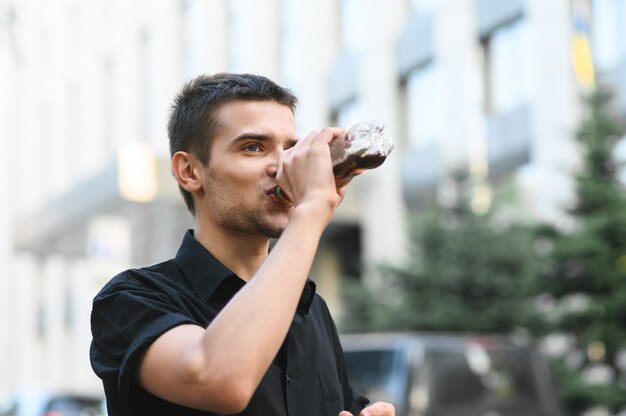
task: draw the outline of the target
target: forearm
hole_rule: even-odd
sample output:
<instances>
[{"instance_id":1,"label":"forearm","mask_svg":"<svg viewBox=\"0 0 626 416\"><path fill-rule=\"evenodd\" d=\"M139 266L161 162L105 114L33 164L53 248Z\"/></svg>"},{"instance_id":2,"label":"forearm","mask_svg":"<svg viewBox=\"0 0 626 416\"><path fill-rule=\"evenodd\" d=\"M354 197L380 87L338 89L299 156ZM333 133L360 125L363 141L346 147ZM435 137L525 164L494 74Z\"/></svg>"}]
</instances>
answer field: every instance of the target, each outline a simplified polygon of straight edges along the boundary
<instances>
[{"instance_id":1,"label":"forearm","mask_svg":"<svg viewBox=\"0 0 626 416\"><path fill-rule=\"evenodd\" d=\"M256 386L263 376L281 346L293 318L298 302L311 267L320 238L327 221L323 220L304 209L295 209L290 222L262 266L255 275L224 308L207 329L203 339L204 353L209 365L205 368L213 368L226 363L229 372L234 379L245 380Z\"/></svg>"}]
</instances>

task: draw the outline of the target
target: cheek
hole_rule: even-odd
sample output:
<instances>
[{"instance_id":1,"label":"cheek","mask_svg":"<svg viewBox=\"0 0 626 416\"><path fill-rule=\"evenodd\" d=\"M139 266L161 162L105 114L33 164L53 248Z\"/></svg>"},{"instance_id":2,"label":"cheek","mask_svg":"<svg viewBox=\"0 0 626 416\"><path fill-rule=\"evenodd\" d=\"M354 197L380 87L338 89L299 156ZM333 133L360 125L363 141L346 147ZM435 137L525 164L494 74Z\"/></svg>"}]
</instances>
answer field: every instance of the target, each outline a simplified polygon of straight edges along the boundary
<instances>
[{"instance_id":1,"label":"cheek","mask_svg":"<svg viewBox=\"0 0 626 416\"><path fill-rule=\"evenodd\" d=\"M221 195L222 198L233 201L238 200L242 202L254 199L258 201L259 195L263 193L263 184L267 183L267 163L262 163L261 159L250 158L250 160L239 160L234 157L232 163L228 164L217 164L207 171L205 177L205 183L207 192L211 192L208 197L212 199L214 194Z\"/></svg>"},{"instance_id":2,"label":"cheek","mask_svg":"<svg viewBox=\"0 0 626 416\"><path fill-rule=\"evenodd\" d=\"M220 176L207 178L206 185L206 190L209 198L213 204L221 206L235 206L244 205L254 197L256 188L254 182L241 175L235 175L224 172Z\"/></svg>"}]
</instances>

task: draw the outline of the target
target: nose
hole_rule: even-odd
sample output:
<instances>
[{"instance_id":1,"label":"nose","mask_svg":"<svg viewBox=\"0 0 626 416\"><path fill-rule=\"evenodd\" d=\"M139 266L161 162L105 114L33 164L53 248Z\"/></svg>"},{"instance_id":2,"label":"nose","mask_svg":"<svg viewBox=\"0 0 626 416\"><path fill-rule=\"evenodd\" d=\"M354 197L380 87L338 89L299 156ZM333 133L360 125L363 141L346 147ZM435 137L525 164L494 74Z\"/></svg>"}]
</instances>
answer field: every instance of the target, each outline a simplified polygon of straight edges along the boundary
<instances>
[{"instance_id":1,"label":"nose","mask_svg":"<svg viewBox=\"0 0 626 416\"><path fill-rule=\"evenodd\" d=\"M273 178L276 177L278 168L277 164L277 160L275 163L272 163L268 165L267 170L267 175Z\"/></svg>"}]
</instances>

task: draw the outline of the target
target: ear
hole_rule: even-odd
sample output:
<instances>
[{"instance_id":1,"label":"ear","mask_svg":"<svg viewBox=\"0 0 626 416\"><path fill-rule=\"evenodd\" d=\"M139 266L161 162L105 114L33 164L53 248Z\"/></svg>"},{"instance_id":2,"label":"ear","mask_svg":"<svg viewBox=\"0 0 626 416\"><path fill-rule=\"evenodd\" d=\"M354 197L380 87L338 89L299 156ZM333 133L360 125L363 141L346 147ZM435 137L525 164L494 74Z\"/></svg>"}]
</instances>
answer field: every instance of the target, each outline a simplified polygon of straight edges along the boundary
<instances>
[{"instance_id":1,"label":"ear","mask_svg":"<svg viewBox=\"0 0 626 416\"><path fill-rule=\"evenodd\" d=\"M171 169L173 174L182 188L189 192L198 191L201 187L199 171L197 168L199 161L194 156L187 152L179 151L172 156L171 165Z\"/></svg>"}]
</instances>

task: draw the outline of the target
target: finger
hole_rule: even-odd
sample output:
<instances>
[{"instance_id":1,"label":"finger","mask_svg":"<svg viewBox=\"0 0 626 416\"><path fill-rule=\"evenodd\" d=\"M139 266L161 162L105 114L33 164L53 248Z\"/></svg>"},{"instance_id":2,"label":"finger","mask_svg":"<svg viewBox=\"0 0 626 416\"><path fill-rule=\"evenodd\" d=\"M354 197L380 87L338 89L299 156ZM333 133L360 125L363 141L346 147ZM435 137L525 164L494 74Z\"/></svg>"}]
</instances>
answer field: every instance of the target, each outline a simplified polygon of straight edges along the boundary
<instances>
[{"instance_id":1,"label":"finger","mask_svg":"<svg viewBox=\"0 0 626 416\"><path fill-rule=\"evenodd\" d=\"M284 168L283 167L286 161L292 152L294 148L292 146L292 148L281 151L278 155L277 166L277 177L282 177Z\"/></svg>"},{"instance_id":2,"label":"finger","mask_svg":"<svg viewBox=\"0 0 626 416\"><path fill-rule=\"evenodd\" d=\"M338 416L353 416L352 413L351 413L347 411L341 411Z\"/></svg>"},{"instance_id":3,"label":"finger","mask_svg":"<svg viewBox=\"0 0 626 416\"><path fill-rule=\"evenodd\" d=\"M296 143L294 147L298 147L296 148L302 147L306 144L308 145L313 138L320 134L320 130L313 130L315 131L311 131L308 135L303 138L300 138Z\"/></svg>"},{"instance_id":4,"label":"finger","mask_svg":"<svg viewBox=\"0 0 626 416\"><path fill-rule=\"evenodd\" d=\"M309 134L306 139L309 139L308 142L322 141L324 143L328 144L337 137L341 136L346 130L341 128L335 127L327 127L319 131L314 131Z\"/></svg>"},{"instance_id":5,"label":"finger","mask_svg":"<svg viewBox=\"0 0 626 416\"><path fill-rule=\"evenodd\" d=\"M359 416L395 416L395 409L393 405L389 403L383 402L377 402L362 410Z\"/></svg>"},{"instance_id":6,"label":"finger","mask_svg":"<svg viewBox=\"0 0 626 416\"><path fill-rule=\"evenodd\" d=\"M338 194L340 198L336 206L337 207L342 203L345 198L347 187L344 187L337 190L337 194Z\"/></svg>"},{"instance_id":7,"label":"finger","mask_svg":"<svg viewBox=\"0 0 626 416\"><path fill-rule=\"evenodd\" d=\"M279 165L291 165L299 161L307 159L311 157L315 158L324 157L330 161L330 152L329 143L344 132L344 129L332 127L328 127L321 130L312 132L306 137L298 141L295 146L281 153L282 158L279 156Z\"/></svg>"}]
</instances>

